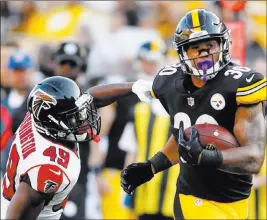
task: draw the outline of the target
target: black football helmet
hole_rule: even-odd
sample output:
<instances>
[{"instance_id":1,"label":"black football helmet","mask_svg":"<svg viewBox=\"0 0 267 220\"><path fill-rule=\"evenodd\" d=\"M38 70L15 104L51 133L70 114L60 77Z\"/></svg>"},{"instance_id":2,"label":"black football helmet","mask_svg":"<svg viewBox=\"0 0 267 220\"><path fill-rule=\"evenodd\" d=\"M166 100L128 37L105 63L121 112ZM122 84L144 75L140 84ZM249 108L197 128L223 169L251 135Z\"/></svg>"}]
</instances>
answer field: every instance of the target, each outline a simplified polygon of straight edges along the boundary
<instances>
[{"instance_id":1,"label":"black football helmet","mask_svg":"<svg viewBox=\"0 0 267 220\"><path fill-rule=\"evenodd\" d=\"M230 33L223 22L213 13L204 9L196 9L189 12L181 19L176 28L174 38L174 47L177 52L180 59L182 69L184 73L192 75L202 79L204 78L202 68L198 69L194 68L191 62L195 62L194 59L189 59L187 55L186 49L188 45L193 42L205 40L210 39L217 39L220 44L219 59L217 62L214 59L214 54L210 54L213 58L213 62L205 71L205 75L206 79L211 79L216 76L217 73L229 63L231 58L229 50L230 42Z\"/></svg>"},{"instance_id":2,"label":"black football helmet","mask_svg":"<svg viewBox=\"0 0 267 220\"><path fill-rule=\"evenodd\" d=\"M82 91L74 81L65 77L57 76L56 76L45 79L33 88L28 98L27 106L30 113L32 114L35 126L38 132L51 137L55 139L73 142L88 141L94 139L99 134L101 125L100 116L98 112L93 98L90 94L81 92Z\"/></svg>"}]
</instances>

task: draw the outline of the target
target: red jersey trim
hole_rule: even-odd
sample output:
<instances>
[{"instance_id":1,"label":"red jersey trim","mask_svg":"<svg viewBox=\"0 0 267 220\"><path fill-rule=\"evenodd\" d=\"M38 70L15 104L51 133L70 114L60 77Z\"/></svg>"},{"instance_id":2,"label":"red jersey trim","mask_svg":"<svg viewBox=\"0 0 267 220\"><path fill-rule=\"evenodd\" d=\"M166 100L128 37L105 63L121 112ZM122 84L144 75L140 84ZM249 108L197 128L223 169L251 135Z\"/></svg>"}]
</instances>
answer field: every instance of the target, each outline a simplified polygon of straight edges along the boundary
<instances>
[{"instance_id":1,"label":"red jersey trim","mask_svg":"<svg viewBox=\"0 0 267 220\"><path fill-rule=\"evenodd\" d=\"M39 166L46 165L54 165L52 164L40 164L36 165L30 168L22 174L20 175L20 179L22 175L23 176L30 171L30 170ZM68 176L59 166L55 165L56 166L64 173L67 178L69 182L71 182Z\"/></svg>"}]
</instances>

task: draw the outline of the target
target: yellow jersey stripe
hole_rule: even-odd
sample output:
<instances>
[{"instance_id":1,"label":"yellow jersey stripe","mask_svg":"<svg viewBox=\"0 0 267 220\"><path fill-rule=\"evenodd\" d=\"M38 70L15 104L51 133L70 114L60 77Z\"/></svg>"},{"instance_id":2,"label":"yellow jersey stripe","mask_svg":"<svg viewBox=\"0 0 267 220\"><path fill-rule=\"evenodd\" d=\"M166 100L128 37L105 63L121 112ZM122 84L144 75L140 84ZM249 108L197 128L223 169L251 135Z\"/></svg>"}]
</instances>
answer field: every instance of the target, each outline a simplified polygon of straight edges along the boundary
<instances>
[{"instance_id":1,"label":"yellow jersey stripe","mask_svg":"<svg viewBox=\"0 0 267 220\"><path fill-rule=\"evenodd\" d=\"M197 10L193 10L192 13L192 19L193 27L197 27L193 29L195 30L194 31L198 32L202 31L201 30L200 26L199 28L200 24L198 10L196 9Z\"/></svg>"},{"instance_id":2,"label":"yellow jersey stripe","mask_svg":"<svg viewBox=\"0 0 267 220\"><path fill-rule=\"evenodd\" d=\"M150 92L152 97L155 98L157 98L154 92L153 91L153 90Z\"/></svg>"},{"instance_id":3,"label":"yellow jersey stripe","mask_svg":"<svg viewBox=\"0 0 267 220\"><path fill-rule=\"evenodd\" d=\"M266 88L266 82L263 83L249 90L245 91L241 91L236 93L236 96L242 96L251 94L259 90L264 88L265 86Z\"/></svg>"},{"instance_id":4,"label":"yellow jersey stripe","mask_svg":"<svg viewBox=\"0 0 267 220\"><path fill-rule=\"evenodd\" d=\"M247 95L239 96L236 97L236 102L239 104L254 104L259 102L264 101L267 99L266 96L266 84L264 87L254 92Z\"/></svg>"},{"instance_id":5,"label":"yellow jersey stripe","mask_svg":"<svg viewBox=\"0 0 267 220\"><path fill-rule=\"evenodd\" d=\"M249 86L244 87L240 88L237 89L237 92L246 91L254 88L260 85L265 82L266 84L266 80L264 77L263 79Z\"/></svg>"}]
</instances>

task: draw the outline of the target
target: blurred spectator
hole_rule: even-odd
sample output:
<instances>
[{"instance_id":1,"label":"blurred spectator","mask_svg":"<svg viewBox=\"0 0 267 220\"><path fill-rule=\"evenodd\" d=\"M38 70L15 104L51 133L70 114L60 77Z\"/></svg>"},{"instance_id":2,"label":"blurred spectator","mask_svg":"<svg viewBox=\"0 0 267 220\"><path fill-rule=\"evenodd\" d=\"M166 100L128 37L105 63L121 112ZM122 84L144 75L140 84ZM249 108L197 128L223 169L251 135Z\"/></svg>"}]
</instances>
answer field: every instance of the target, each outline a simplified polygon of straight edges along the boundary
<instances>
[{"instance_id":1,"label":"blurred spectator","mask_svg":"<svg viewBox=\"0 0 267 220\"><path fill-rule=\"evenodd\" d=\"M163 107L157 99L153 99L150 104L139 102L134 106L134 121L135 141L132 140L131 143L137 143L136 150L128 151L126 166L136 161L144 161L164 147L164 145L170 134L169 129L170 119ZM151 219L168 220L173 219L172 216L173 201L171 199L175 193L175 188L171 187L171 184L175 185L179 171L179 167L175 166L161 175L155 177L156 179L141 186L137 189L132 197L128 199L132 201L128 205L128 206L134 210L139 220L153 220ZM167 48L163 41L149 41L141 46L138 55L138 78L152 81L159 70L159 66L166 65L166 56ZM125 204L127 206L127 197L126 195Z\"/></svg>"},{"instance_id":2,"label":"blurred spectator","mask_svg":"<svg viewBox=\"0 0 267 220\"><path fill-rule=\"evenodd\" d=\"M152 29L126 26L126 20L125 16L122 12L118 11L114 11L113 16L110 22L110 28L108 33L99 38L93 43L91 51L89 58L88 67L88 77L95 78L100 78L106 75L123 75L128 78L128 77L132 77L132 59L136 56L139 46L146 41L154 38L159 38L159 34L156 30Z\"/></svg>"},{"instance_id":3,"label":"blurred spectator","mask_svg":"<svg viewBox=\"0 0 267 220\"><path fill-rule=\"evenodd\" d=\"M1 45L1 63L0 61L1 69L1 78L0 82L1 90L1 100L3 100L8 92L5 90L9 90L10 84L10 79L9 75L8 64L10 56L13 51L18 49L18 46L16 42L6 42L6 43Z\"/></svg>"},{"instance_id":4,"label":"blurred spectator","mask_svg":"<svg viewBox=\"0 0 267 220\"><path fill-rule=\"evenodd\" d=\"M262 71L258 70L260 72L264 74L266 71L266 5L267 7L266 2L258 2L258 1L253 4L250 3L252 2L247 2L246 14L247 18L248 18L246 23L247 27L247 34L246 38L247 44L246 54L247 52L246 61L246 65L251 66L254 68L258 67L257 66L257 62L259 65L260 68L264 65L259 63L261 59L265 64L265 69L262 69Z\"/></svg>"},{"instance_id":5,"label":"blurred spectator","mask_svg":"<svg viewBox=\"0 0 267 220\"><path fill-rule=\"evenodd\" d=\"M77 80L78 76L82 73L82 69L81 69L84 65L86 61L86 50L78 44L73 42L65 42L60 45L60 46L54 55L54 60L56 64L55 69L55 71L56 75L60 75L71 78L73 80Z\"/></svg>"},{"instance_id":6,"label":"blurred spectator","mask_svg":"<svg viewBox=\"0 0 267 220\"><path fill-rule=\"evenodd\" d=\"M127 160L127 151L136 149L131 149L133 133L134 132L132 123L133 115L133 106L138 100L136 96L133 96L126 98L119 101L115 104L108 106L100 110L102 121L102 128L100 146L102 150L103 154L107 154L101 175L102 182L107 182L102 190L101 197L101 201L103 216L104 219L135 219L135 216L132 216L132 212L122 206L121 200L123 193L120 187L120 173ZM115 72L116 68L114 68L112 74L106 75L100 80L99 84L125 82L127 79L127 75L123 74L119 71ZM130 67L127 73L132 73L132 67ZM116 65L120 68L120 62ZM110 209L110 204L112 204L112 209ZM126 147L121 147L126 144Z\"/></svg>"},{"instance_id":7,"label":"blurred spectator","mask_svg":"<svg viewBox=\"0 0 267 220\"><path fill-rule=\"evenodd\" d=\"M118 1L118 6L117 10L122 11L124 14L126 18L126 24L130 26L137 26L139 22L139 15L138 17L139 10L138 3L137 5L136 1Z\"/></svg>"},{"instance_id":8,"label":"blurred spectator","mask_svg":"<svg viewBox=\"0 0 267 220\"><path fill-rule=\"evenodd\" d=\"M8 63L8 76L7 76L10 80L10 89L5 97L1 101L1 150L3 151L1 155L1 170L4 172L7 160L11 142L11 137L12 133L11 128L15 131L18 125L16 119L15 121L13 117L17 109L19 109L25 100L26 100L28 91L27 91L30 87L29 82L30 84L30 70L33 66L32 60L30 56L26 52L19 50L15 50L9 58Z\"/></svg>"},{"instance_id":9,"label":"blurred spectator","mask_svg":"<svg viewBox=\"0 0 267 220\"><path fill-rule=\"evenodd\" d=\"M77 82L78 76L85 74L82 72L82 68L86 61L86 49L75 42L70 41L68 42L64 42L59 45L53 57L55 64L55 75L61 75L72 79ZM61 218L64 219L85 219L85 202L86 192L87 178L88 168L89 146L90 144L86 142L81 143L79 148L81 160L81 170L80 175L78 181L69 197L67 204L66 202L66 207Z\"/></svg>"},{"instance_id":10,"label":"blurred spectator","mask_svg":"<svg viewBox=\"0 0 267 220\"><path fill-rule=\"evenodd\" d=\"M1 8L0 6L0 11L1 13L0 12L1 17L3 17L7 18L8 17L10 13L7 1L1 1L0 4Z\"/></svg>"},{"instance_id":11,"label":"blurred spectator","mask_svg":"<svg viewBox=\"0 0 267 220\"><path fill-rule=\"evenodd\" d=\"M138 100L135 96L133 96L119 101L113 106L109 106L109 111L107 107L103 115L111 115L115 114L115 118L110 124L110 129L107 135L105 147L101 146L107 149L107 155L103 171L104 178L109 182L111 190L105 194L102 195L102 203L103 217L106 219L114 218L125 219L134 218L133 213L126 209L122 204L121 200L123 193L119 187L120 175L121 169L136 157L134 157L136 150L136 142L134 134L134 127L133 123L134 113L133 109ZM141 78L149 80L152 80L160 65L166 51L166 47L162 41L161 44L155 42L151 43L145 43L137 53L138 61L133 69L135 69L137 73L137 78ZM111 75L104 78L105 79L104 83L109 83L121 81L125 81L127 78ZM113 203L113 207L111 211L109 207L111 202ZM162 51L162 53L158 53L158 49ZM145 70L148 74L142 74Z\"/></svg>"},{"instance_id":12,"label":"blurred spectator","mask_svg":"<svg viewBox=\"0 0 267 220\"><path fill-rule=\"evenodd\" d=\"M56 75L62 75L70 78L77 82L81 88L86 89L88 89L88 84L85 72L87 68L87 61L89 50L88 52L88 47L85 46L73 41L69 41L67 42L61 43L59 48L57 50L53 55L54 69Z\"/></svg>"},{"instance_id":13,"label":"blurred spectator","mask_svg":"<svg viewBox=\"0 0 267 220\"><path fill-rule=\"evenodd\" d=\"M33 3L36 5L34 13L30 13L27 18L27 22L19 30L24 33L31 37L43 42L57 42L66 40L70 37L77 38L81 29L87 28L93 35L93 39L100 35L107 30L108 15L96 11L92 8L87 7L87 3L82 1L51 1L47 2L41 1L37 1Z\"/></svg>"},{"instance_id":14,"label":"blurred spectator","mask_svg":"<svg viewBox=\"0 0 267 220\"><path fill-rule=\"evenodd\" d=\"M28 21L30 17L34 16L35 13L37 13L37 9L36 5L34 1L27 1L23 2L19 16L20 18L20 22L13 30L16 32L24 32L26 30L28 23Z\"/></svg>"},{"instance_id":15,"label":"blurred spectator","mask_svg":"<svg viewBox=\"0 0 267 220\"><path fill-rule=\"evenodd\" d=\"M39 48L37 58L37 62L39 66L39 70L47 77L55 76L54 75L55 63L53 59L54 49L51 45L47 44L41 44Z\"/></svg>"},{"instance_id":16,"label":"blurred spectator","mask_svg":"<svg viewBox=\"0 0 267 220\"><path fill-rule=\"evenodd\" d=\"M121 199L123 195L123 192L120 186L120 172L127 162L127 152L137 150L132 146L136 146L133 141L134 132L132 123L133 117L133 106L139 99L135 96L131 96L120 100L115 104L110 106L100 111L101 115L108 117L113 114L112 120L106 121L102 120L105 124L109 123L108 128L106 133L106 137L100 137L103 139L100 146L107 154L102 174L105 181L109 183L109 190L102 194L102 202L103 219L135 219L131 212L122 205ZM113 76L105 77L103 83L122 82L126 80L126 79L122 77L118 77ZM112 204L112 209L110 209L110 204Z\"/></svg>"},{"instance_id":17,"label":"blurred spectator","mask_svg":"<svg viewBox=\"0 0 267 220\"><path fill-rule=\"evenodd\" d=\"M170 6L169 8L168 5L163 3L164 2L157 2L156 6L157 8L157 10L154 16L154 20L155 19L157 23L156 26L160 33L162 38L165 40L169 38L171 36L173 36L173 30L175 30L177 24L177 20L174 19L170 10Z\"/></svg>"},{"instance_id":18,"label":"blurred spectator","mask_svg":"<svg viewBox=\"0 0 267 220\"><path fill-rule=\"evenodd\" d=\"M0 6L0 13L1 17L0 15L1 23L1 43L5 41L8 37L7 37L9 29L9 24L8 17L10 13L7 1L1 1L0 4L1 8Z\"/></svg>"},{"instance_id":19,"label":"blurred spectator","mask_svg":"<svg viewBox=\"0 0 267 220\"><path fill-rule=\"evenodd\" d=\"M137 73L137 79L142 79L151 81L154 79L155 75L165 64L166 60L165 61L165 56L167 53L167 47L164 42L159 40L154 40L156 41L150 41L145 43L141 46L137 55L136 69Z\"/></svg>"},{"instance_id":20,"label":"blurred spectator","mask_svg":"<svg viewBox=\"0 0 267 220\"><path fill-rule=\"evenodd\" d=\"M119 46L119 42L124 39L119 39L116 33L126 24L126 20L124 15L120 12L116 13L111 21L110 27L110 31L106 35L94 42L91 53L89 57L89 74L92 78L93 76L98 77L103 77L108 71L111 75L113 70L119 71L118 66L123 66L122 62L123 62L122 50Z\"/></svg>"}]
</instances>

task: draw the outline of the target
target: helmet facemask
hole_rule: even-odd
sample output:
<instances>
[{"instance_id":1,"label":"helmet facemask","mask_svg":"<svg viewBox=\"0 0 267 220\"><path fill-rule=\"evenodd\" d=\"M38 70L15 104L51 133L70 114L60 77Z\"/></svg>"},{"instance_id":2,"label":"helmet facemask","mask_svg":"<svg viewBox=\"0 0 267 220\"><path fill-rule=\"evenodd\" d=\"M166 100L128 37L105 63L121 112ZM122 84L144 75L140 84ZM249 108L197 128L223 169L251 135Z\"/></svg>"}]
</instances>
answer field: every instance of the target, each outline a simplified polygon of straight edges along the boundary
<instances>
[{"instance_id":1,"label":"helmet facemask","mask_svg":"<svg viewBox=\"0 0 267 220\"><path fill-rule=\"evenodd\" d=\"M204 35L199 37L192 38L185 42L179 45L174 42L174 46L177 51L181 63L181 67L184 73L194 76L204 81L210 80L216 76L218 72L226 66L230 61L229 45L230 43L230 35L227 30L223 35L215 36ZM214 52L207 55L190 58L188 56L186 49L188 46L188 44L206 40L211 40L214 39L219 43L219 51ZM195 60L204 57L208 57L206 56L211 56L211 60L206 60L197 63ZM214 59L217 54L219 54L218 60Z\"/></svg>"},{"instance_id":2,"label":"helmet facemask","mask_svg":"<svg viewBox=\"0 0 267 220\"><path fill-rule=\"evenodd\" d=\"M99 134L101 126L101 120L95 104L92 97L91 97L87 93L80 98L87 96L91 98L86 100L83 104L78 107L72 109L61 113L55 117L51 114L48 114L47 119L48 117L49 121L35 121L37 130L43 133L56 139L71 142L81 142L93 140L97 142L99 138L97 135Z\"/></svg>"}]
</instances>

